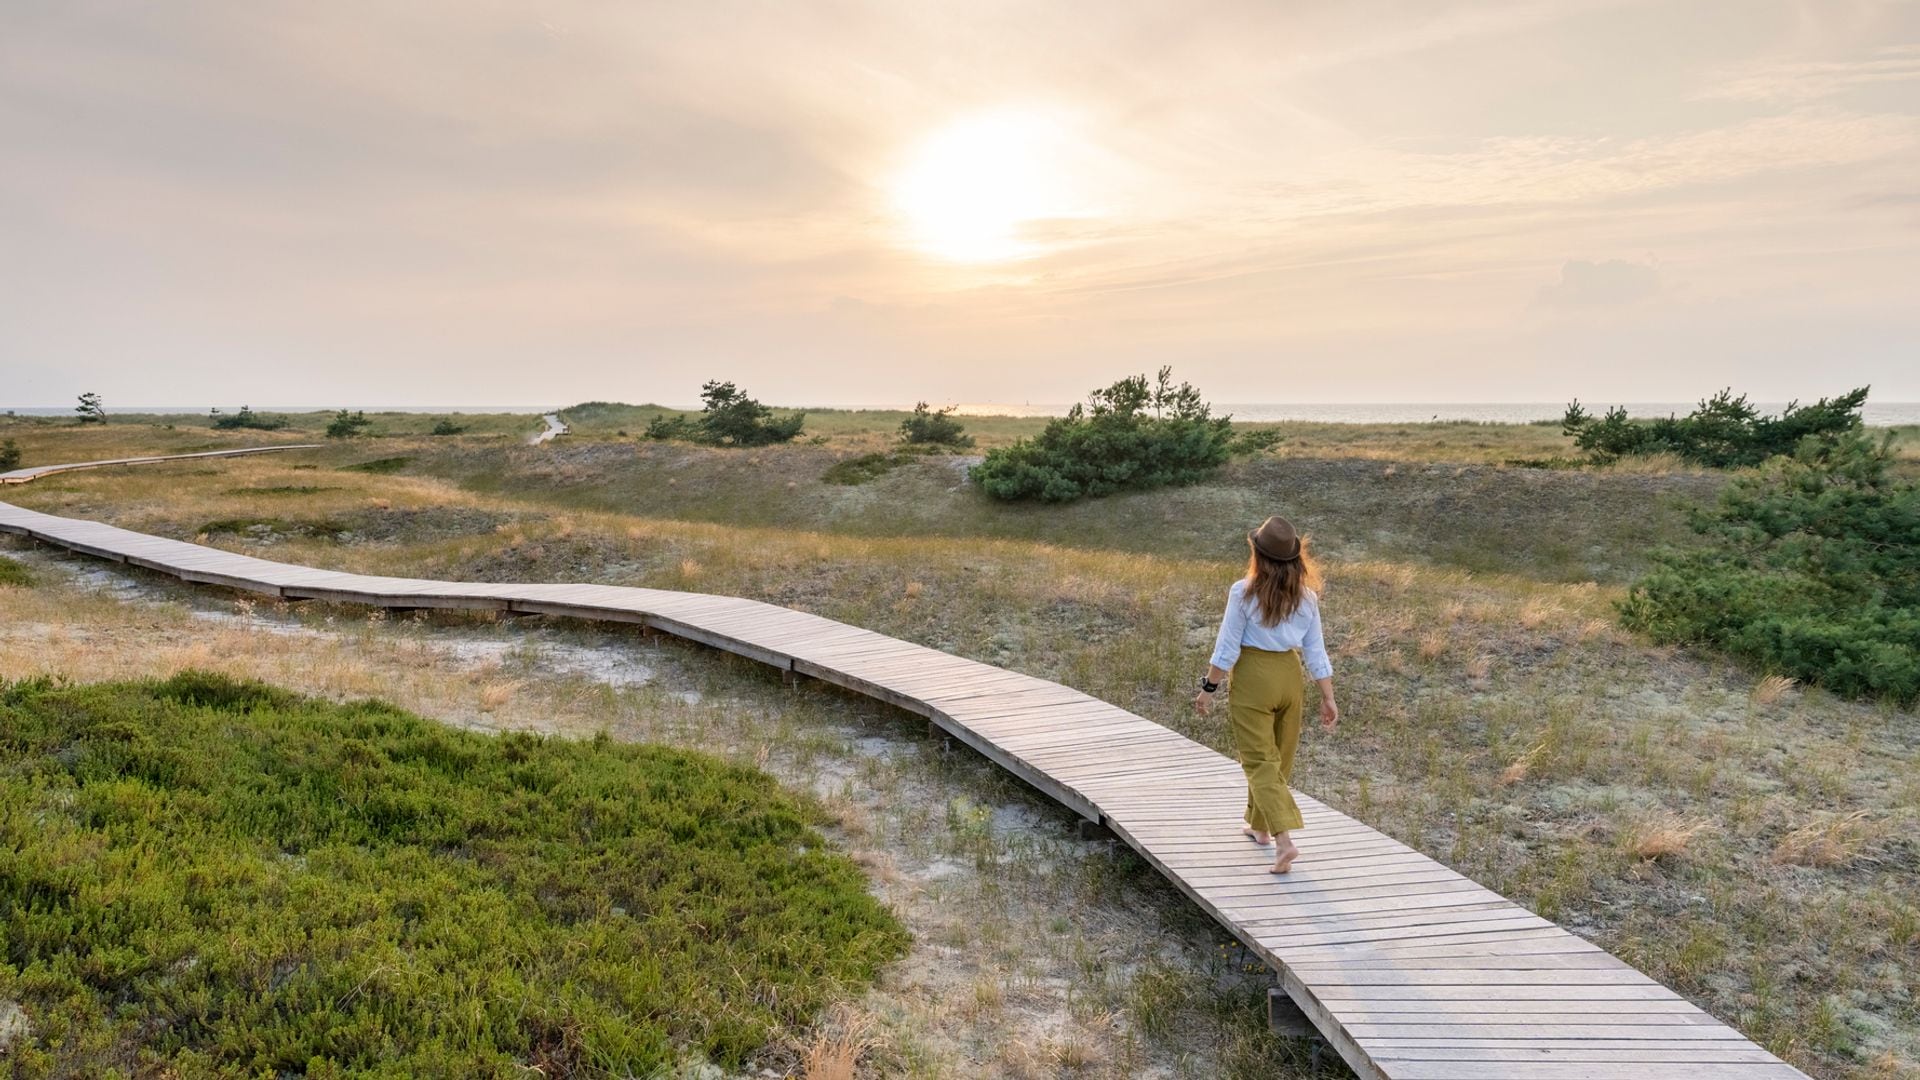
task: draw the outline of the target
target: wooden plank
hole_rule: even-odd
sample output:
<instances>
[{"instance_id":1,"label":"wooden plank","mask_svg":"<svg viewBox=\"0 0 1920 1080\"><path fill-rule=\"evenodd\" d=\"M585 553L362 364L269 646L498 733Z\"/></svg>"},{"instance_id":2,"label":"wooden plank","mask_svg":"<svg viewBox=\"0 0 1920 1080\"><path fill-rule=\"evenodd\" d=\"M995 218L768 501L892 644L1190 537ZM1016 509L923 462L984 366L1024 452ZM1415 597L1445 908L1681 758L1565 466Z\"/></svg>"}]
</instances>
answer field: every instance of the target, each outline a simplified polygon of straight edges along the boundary
<instances>
[{"instance_id":1,"label":"wooden plank","mask_svg":"<svg viewBox=\"0 0 1920 1080\"><path fill-rule=\"evenodd\" d=\"M1381 1073L1402 1080L1653 1080L1658 1077L1683 1078L1687 1080L1785 1080L1805 1076L1786 1064L1736 1064L1690 1063L1656 1071L1641 1063L1604 1064L1584 1062L1445 1062L1393 1060L1390 1072Z\"/></svg>"}]
</instances>

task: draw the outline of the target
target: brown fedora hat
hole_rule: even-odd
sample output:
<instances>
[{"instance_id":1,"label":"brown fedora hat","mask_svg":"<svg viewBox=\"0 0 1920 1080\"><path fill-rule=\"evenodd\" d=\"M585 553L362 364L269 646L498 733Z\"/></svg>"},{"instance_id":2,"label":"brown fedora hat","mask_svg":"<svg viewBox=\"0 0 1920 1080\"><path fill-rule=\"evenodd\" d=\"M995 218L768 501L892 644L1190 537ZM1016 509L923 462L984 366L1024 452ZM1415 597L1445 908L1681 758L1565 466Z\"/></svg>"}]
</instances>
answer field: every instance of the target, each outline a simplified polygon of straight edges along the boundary
<instances>
[{"instance_id":1,"label":"brown fedora hat","mask_svg":"<svg viewBox=\"0 0 1920 1080\"><path fill-rule=\"evenodd\" d=\"M1288 562L1298 558L1301 550L1300 537L1292 524L1283 518L1272 515L1260 527L1249 533L1249 539L1254 549L1267 558L1281 562Z\"/></svg>"}]
</instances>

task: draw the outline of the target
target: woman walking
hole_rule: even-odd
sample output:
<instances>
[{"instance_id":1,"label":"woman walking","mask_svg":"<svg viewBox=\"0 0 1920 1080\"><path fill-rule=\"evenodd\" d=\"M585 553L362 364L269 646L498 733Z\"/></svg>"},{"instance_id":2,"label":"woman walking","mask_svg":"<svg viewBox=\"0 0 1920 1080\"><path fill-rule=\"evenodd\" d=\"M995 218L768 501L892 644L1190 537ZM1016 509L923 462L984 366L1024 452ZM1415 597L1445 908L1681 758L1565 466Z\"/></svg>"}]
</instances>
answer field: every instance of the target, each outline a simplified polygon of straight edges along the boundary
<instances>
[{"instance_id":1,"label":"woman walking","mask_svg":"<svg viewBox=\"0 0 1920 1080\"><path fill-rule=\"evenodd\" d=\"M1340 714L1334 698L1331 663L1325 648L1317 592L1320 576L1305 541L1286 520L1272 516L1249 535L1250 557L1246 575L1232 585L1207 674L1193 703L1201 715L1210 715L1220 683L1228 681L1228 705L1236 752L1246 774L1249 792L1244 834L1260 845L1276 844L1272 874L1287 873L1300 852L1288 834L1305 825L1288 785L1303 720L1307 675L1319 683L1319 720L1326 730L1335 728Z\"/></svg>"}]
</instances>

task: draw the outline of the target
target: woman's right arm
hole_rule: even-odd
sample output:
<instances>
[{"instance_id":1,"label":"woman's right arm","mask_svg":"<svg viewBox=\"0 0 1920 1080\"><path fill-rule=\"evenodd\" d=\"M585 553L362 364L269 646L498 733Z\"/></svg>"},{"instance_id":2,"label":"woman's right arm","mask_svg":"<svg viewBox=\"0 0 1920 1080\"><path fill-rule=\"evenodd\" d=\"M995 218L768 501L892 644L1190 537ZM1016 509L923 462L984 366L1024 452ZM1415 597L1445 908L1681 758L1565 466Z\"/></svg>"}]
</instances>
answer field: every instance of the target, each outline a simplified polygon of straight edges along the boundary
<instances>
[{"instance_id":1,"label":"woman's right arm","mask_svg":"<svg viewBox=\"0 0 1920 1080\"><path fill-rule=\"evenodd\" d=\"M1320 719L1324 728L1331 730L1338 724L1339 710L1335 701L1331 662L1325 645L1322 621L1317 596L1312 605L1310 620L1302 641L1302 659L1308 675L1316 681L1321 695Z\"/></svg>"}]
</instances>

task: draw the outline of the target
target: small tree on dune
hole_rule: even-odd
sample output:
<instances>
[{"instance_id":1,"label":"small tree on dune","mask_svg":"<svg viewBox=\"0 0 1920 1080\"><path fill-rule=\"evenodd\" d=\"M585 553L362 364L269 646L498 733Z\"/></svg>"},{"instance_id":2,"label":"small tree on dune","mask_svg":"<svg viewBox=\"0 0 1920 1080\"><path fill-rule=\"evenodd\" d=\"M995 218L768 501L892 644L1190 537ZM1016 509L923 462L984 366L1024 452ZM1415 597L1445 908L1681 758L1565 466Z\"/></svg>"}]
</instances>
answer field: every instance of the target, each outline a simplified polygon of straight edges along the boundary
<instances>
[{"instance_id":1,"label":"small tree on dune","mask_svg":"<svg viewBox=\"0 0 1920 1080\"><path fill-rule=\"evenodd\" d=\"M1075 404L1065 417L1052 419L1038 436L991 450L968 474L993 499L1056 502L1202 480L1235 455L1256 453L1277 444L1280 435L1270 428L1234 432L1228 416L1214 416L1198 390L1189 383L1173 384L1170 367L1162 367L1152 381L1143 373L1091 392L1087 406Z\"/></svg>"},{"instance_id":2,"label":"small tree on dune","mask_svg":"<svg viewBox=\"0 0 1920 1080\"><path fill-rule=\"evenodd\" d=\"M805 413L795 413L776 419L771 409L745 394L733 382L709 381L702 388L703 413L697 418L659 416L651 420L643 435L650 439L682 439L707 445L745 447L762 446L789 442L799 435L804 424Z\"/></svg>"},{"instance_id":3,"label":"small tree on dune","mask_svg":"<svg viewBox=\"0 0 1920 1080\"><path fill-rule=\"evenodd\" d=\"M22 454L14 439L8 439L0 443L0 471L8 471L19 467L22 458Z\"/></svg>"},{"instance_id":4,"label":"small tree on dune","mask_svg":"<svg viewBox=\"0 0 1920 1080\"><path fill-rule=\"evenodd\" d=\"M912 413L902 421L900 428L901 441L907 445L944 447L963 449L972 447L975 441L972 436L965 434L963 426L952 415L956 407L951 406L931 411L926 401L917 402Z\"/></svg>"},{"instance_id":5,"label":"small tree on dune","mask_svg":"<svg viewBox=\"0 0 1920 1080\"><path fill-rule=\"evenodd\" d=\"M106 422L107 418L99 393L87 392L79 395L75 410L79 422L85 424Z\"/></svg>"},{"instance_id":6,"label":"small tree on dune","mask_svg":"<svg viewBox=\"0 0 1920 1080\"><path fill-rule=\"evenodd\" d=\"M341 409L335 415L324 431L328 438L350 438L363 434L373 422L362 411Z\"/></svg>"}]
</instances>

